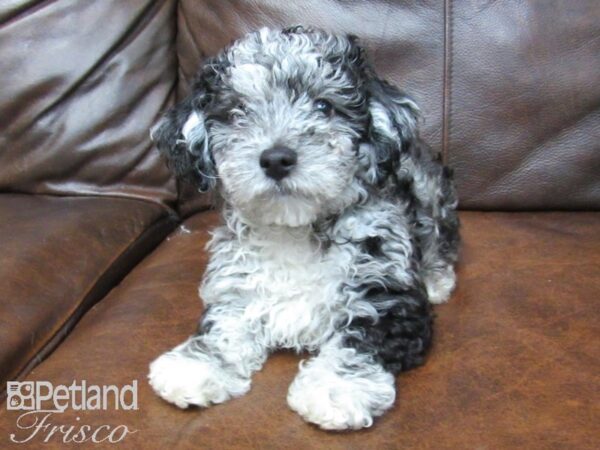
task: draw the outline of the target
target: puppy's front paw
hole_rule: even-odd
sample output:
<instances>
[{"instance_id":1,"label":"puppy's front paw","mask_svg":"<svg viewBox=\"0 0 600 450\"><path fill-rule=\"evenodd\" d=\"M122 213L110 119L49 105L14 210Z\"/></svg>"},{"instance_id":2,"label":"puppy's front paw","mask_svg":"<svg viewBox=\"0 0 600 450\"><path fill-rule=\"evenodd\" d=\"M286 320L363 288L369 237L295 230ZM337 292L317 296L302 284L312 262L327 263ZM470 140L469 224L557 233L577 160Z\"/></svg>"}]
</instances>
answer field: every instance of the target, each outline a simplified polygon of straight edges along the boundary
<instances>
[{"instance_id":1,"label":"puppy's front paw","mask_svg":"<svg viewBox=\"0 0 600 450\"><path fill-rule=\"evenodd\" d=\"M315 424L326 430L336 430L359 429L372 426L373 418L380 415L392 406L395 398L395 390L393 384L393 376L389 375L385 380L351 379L339 377L334 374L312 374L308 371L299 374L290 387L287 398L289 406L307 421Z\"/></svg>"},{"instance_id":2,"label":"puppy's front paw","mask_svg":"<svg viewBox=\"0 0 600 450\"><path fill-rule=\"evenodd\" d=\"M192 357L172 351L164 354L151 363L148 378L150 384L156 393L165 400L181 408L186 408L191 405L206 407L212 404L222 403L232 397L242 395L250 389L250 380L227 373L216 361L212 361L208 356L204 359Z\"/></svg>"}]
</instances>

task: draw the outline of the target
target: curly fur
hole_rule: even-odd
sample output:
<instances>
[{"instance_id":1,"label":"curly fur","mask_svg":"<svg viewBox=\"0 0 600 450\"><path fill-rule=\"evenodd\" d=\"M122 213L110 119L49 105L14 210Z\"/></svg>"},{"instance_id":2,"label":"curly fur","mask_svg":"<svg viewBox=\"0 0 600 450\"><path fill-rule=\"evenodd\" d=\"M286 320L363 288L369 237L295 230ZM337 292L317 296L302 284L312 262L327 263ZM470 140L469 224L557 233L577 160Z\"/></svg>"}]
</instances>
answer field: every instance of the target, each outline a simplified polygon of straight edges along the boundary
<instances>
[{"instance_id":1,"label":"curly fur","mask_svg":"<svg viewBox=\"0 0 600 450\"><path fill-rule=\"evenodd\" d=\"M206 406L246 393L252 373L260 369L270 351L277 348L314 351L315 356L302 366L288 393L288 405L307 420L327 429L355 429L370 426L374 418L390 408L395 399L394 374L422 363L432 338L431 304L447 300L455 284L453 265L457 258L458 236L457 202L450 172L418 137L418 106L408 96L375 75L355 37L332 35L317 29L295 27L283 31L264 29L242 38L203 65L188 98L168 112L150 134L177 174L195 184L201 192L216 189L224 200L224 225L216 229L208 246L211 256L200 291L206 307L197 334L151 363L149 379L157 394L180 407ZM258 161L263 151L276 146L294 149L298 160L290 174L279 181L266 176ZM316 108L317 101L331 105L330 109Z\"/></svg>"}]
</instances>

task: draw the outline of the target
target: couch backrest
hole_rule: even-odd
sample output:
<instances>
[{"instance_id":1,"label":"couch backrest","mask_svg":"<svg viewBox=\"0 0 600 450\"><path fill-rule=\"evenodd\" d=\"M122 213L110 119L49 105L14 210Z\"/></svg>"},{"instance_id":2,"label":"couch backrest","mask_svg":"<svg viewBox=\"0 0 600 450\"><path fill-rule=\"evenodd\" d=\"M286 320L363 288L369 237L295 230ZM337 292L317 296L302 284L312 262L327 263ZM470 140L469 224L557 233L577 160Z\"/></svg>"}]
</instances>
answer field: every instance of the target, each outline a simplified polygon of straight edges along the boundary
<instances>
[{"instance_id":1,"label":"couch backrest","mask_svg":"<svg viewBox=\"0 0 600 450\"><path fill-rule=\"evenodd\" d=\"M58 0L46 2L18 1L0 3L0 191L66 195L82 194L128 196L164 202L174 201L176 197L175 183L150 141L148 131L160 113L174 97L177 66L175 47L176 23L176 1L103 0L99 1Z\"/></svg>"},{"instance_id":2,"label":"couch backrest","mask_svg":"<svg viewBox=\"0 0 600 450\"><path fill-rule=\"evenodd\" d=\"M177 94L180 99L187 91L191 77L203 59L246 32L265 26L279 27L302 23L319 26L334 32L358 34L379 73L415 97L424 112L423 136L455 169L462 209L600 209L600 3L596 0L508 0L501 2L434 0L407 1L309 0L291 2L270 0L125 0L32 2L27 0L13 0L0 6L0 191L58 194L92 194L130 196L168 203L184 202L186 213L207 203L205 197L190 203L188 190L179 189L149 140L148 130Z\"/></svg>"},{"instance_id":3,"label":"couch backrest","mask_svg":"<svg viewBox=\"0 0 600 450\"><path fill-rule=\"evenodd\" d=\"M436 0L402 1L377 0L365 1L318 0L295 1L255 0L249 1L181 0L178 21L178 53L181 70L179 96L185 94L190 79L203 57L216 53L220 48L241 35L262 26L277 27L309 23L339 33L354 33L362 39L378 72L414 96L425 113L424 137L454 167L462 208L479 209L584 209L600 207L600 18L600 3L596 0L506 0L501 2Z\"/></svg>"}]
</instances>

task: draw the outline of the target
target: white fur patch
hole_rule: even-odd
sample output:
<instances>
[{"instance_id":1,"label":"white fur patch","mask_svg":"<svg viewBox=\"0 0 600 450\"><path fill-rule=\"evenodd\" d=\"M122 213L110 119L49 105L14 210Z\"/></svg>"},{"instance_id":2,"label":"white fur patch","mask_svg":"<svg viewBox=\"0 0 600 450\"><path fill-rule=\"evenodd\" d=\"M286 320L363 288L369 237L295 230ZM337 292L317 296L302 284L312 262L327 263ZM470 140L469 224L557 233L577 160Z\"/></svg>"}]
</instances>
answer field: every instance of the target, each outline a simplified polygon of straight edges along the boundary
<instances>
[{"instance_id":1,"label":"white fur patch","mask_svg":"<svg viewBox=\"0 0 600 450\"><path fill-rule=\"evenodd\" d=\"M243 395L250 389L250 380L233 375L220 367L219 362L211 359L206 355L196 358L176 350L164 354L151 363L148 379L155 392L165 400L181 408L186 408L191 405L195 405L203 407L224 402L230 398Z\"/></svg>"},{"instance_id":2,"label":"white fur patch","mask_svg":"<svg viewBox=\"0 0 600 450\"><path fill-rule=\"evenodd\" d=\"M204 120L201 113L193 111L188 118L184 124L182 128L182 134L188 146L188 150L191 150L193 144L197 142L204 141L206 136L206 132L204 124Z\"/></svg>"},{"instance_id":3,"label":"white fur patch","mask_svg":"<svg viewBox=\"0 0 600 450\"><path fill-rule=\"evenodd\" d=\"M244 95L257 98L264 95L269 89L270 73L268 69L262 65L258 64L241 64L231 69L231 80L233 88L238 92Z\"/></svg>"},{"instance_id":4,"label":"white fur patch","mask_svg":"<svg viewBox=\"0 0 600 450\"><path fill-rule=\"evenodd\" d=\"M300 371L289 389L287 400L290 407L308 421L328 430L358 429L371 426L375 417L381 415L393 405L395 398L394 376L362 355L357 355L353 349L341 348L337 339L323 347L319 355L300 367Z\"/></svg>"},{"instance_id":5,"label":"white fur patch","mask_svg":"<svg viewBox=\"0 0 600 450\"><path fill-rule=\"evenodd\" d=\"M391 137L395 139L399 139L398 133L391 120L388 111L385 107L375 100L370 100L370 111L373 123L373 127L377 129L384 134Z\"/></svg>"},{"instance_id":6,"label":"white fur patch","mask_svg":"<svg viewBox=\"0 0 600 450\"><path fill-rule=\"evenodd\" d=\"M334 253L327 258L323 257L317 245L309 239L310 229L306 227L295 229L273 227L270 233L255 234L242 244L220 246L222 233L228 233L225 229L215 231L215 240L211 246L215 255L211 263L215 275L205 280L201 293L207 305L223 303L238 304L243 313L241 320L257 333L252 338L266 347L284 347L299 350L306 347L315 349L331 335L338 320L332 313L341 310L342 298L338 290L338 281L350 264L350 255ZM247 275L239 277L242 272Z\"/></svg>"},{"instance_id":7,"label":"white fur patch","mask_svg":"<svg viewBox=\"0 0 600 450\"><path fill-rule=\"evenodd\" d=\"M438 304L447 302L455 286L456 278L454 270L452 266L445 266L444 268L429 271L424 274L424 280L428 295L429 301L434 304Z\"/></svg>"}]
</instances>

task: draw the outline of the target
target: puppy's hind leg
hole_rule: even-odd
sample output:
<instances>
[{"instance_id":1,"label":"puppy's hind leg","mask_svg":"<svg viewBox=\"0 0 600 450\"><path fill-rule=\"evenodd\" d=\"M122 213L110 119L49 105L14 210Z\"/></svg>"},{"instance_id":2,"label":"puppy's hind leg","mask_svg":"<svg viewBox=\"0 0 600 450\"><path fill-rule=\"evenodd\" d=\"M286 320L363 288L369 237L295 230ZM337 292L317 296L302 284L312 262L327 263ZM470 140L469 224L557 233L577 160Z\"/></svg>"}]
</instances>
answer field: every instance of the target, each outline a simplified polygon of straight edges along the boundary
<instances>
[{"instance_id":1,"label":"puppy's hind leg","mask_svg":"<svg viewBox=\"0 0 600 450\"><path fill-rule=\"evenodd\" d=\"M423 279L427 292L429 301L434 304L438 304L446 302L454 289L456 282L456 277L454 267L450 264L444 264L434 268L429 268L423 271Z\"/></svg>"},{"instance_id":2,"label":"puppy's hind leg","mask_svg":"<svg viewBox=\"0 0 600 450\"><path fill-rule=\"evenodd\" d=\"M205 407L223 402L231 398L243 395L250 389L252 373L261 368L267 356L267 349L254 334L250 332L238 311L226 305L214 305L204 315L199 333L191 337L183 343L162 355L151 363L148 379L155 392L165 400L181 408L186 408L191 405Z\"/></svg>"}]
</instances>

